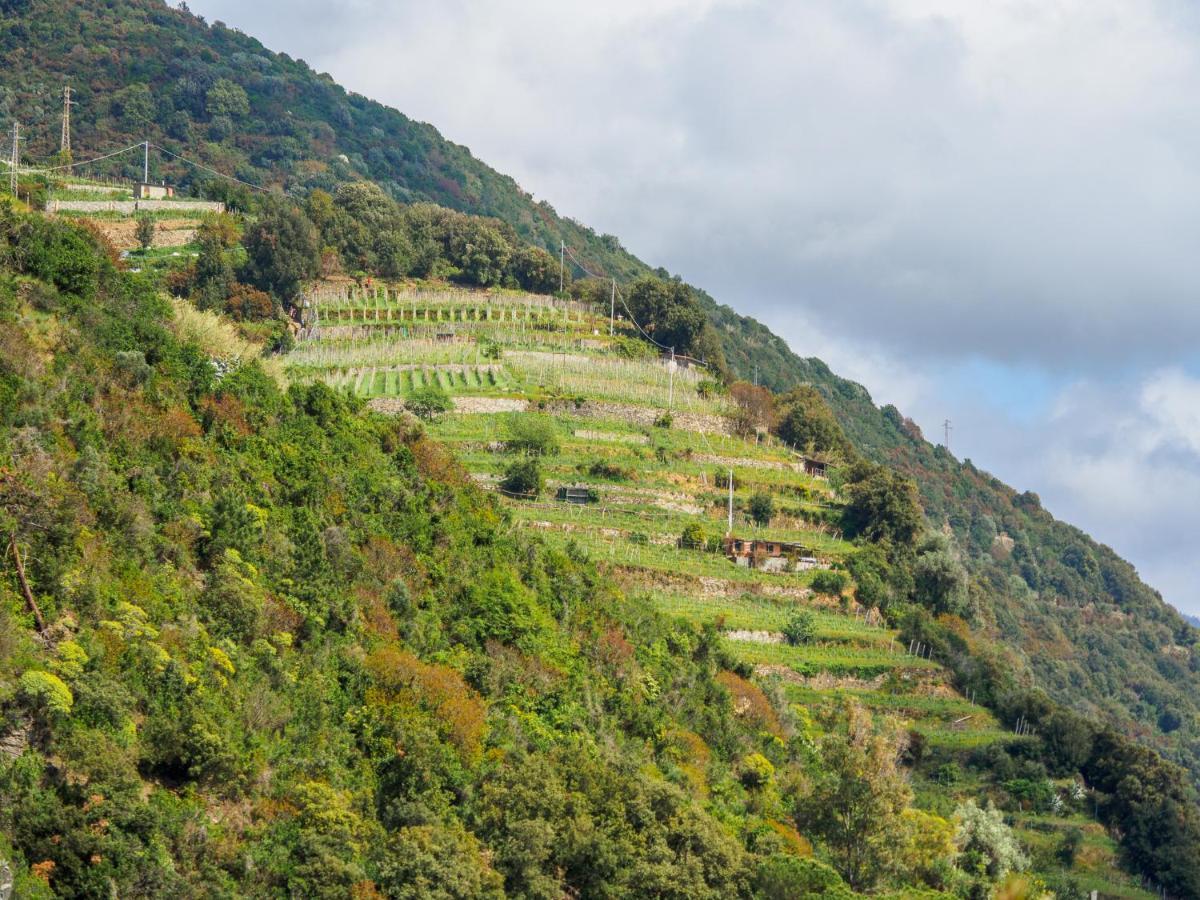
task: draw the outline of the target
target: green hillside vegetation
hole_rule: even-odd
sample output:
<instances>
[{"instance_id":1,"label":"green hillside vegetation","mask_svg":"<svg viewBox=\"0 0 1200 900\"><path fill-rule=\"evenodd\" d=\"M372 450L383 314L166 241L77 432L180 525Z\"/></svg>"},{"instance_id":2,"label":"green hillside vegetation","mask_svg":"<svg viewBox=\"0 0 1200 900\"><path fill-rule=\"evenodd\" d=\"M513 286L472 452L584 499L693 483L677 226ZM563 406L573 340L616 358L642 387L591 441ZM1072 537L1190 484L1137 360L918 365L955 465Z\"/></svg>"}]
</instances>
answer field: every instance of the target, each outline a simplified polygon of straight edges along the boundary
<instances>
[{"instance_id":1,"label":"green hillside vegetation","mask_svg":"<svg viewBox=\"0 0 1200 900\"><path fill-rule=\"evenodd\" d=\"M679 521L645 518L628 556L579 517L570 532L543 527L541 508L490 499L411 418L379 415L317 380L287 385L229 320L162 297L153 278L120 273L91 230L0 206L0 520L8 554L0 590L0 848L23 896L507 896L789 897L813 893L852 897L852 888L974 897L1005 881L1013 895L1038 896L1038 878L1143 897L1112 868L1119 851L1182 891L1194 875L1189 835L1164 826L1164 808L1187 791L1171 770L1111 731L1067 765L1046 737L1017 739L989 713L950 691L941 662L900 650L909 630L933 627L897 600L899 631L865 610L826 569L804 575L785 597L772 594L769 574L735 567L718 554L657 543L658 529ZM739 502L790 450L651 425L670 437L648 452L662 468L596 469L608 481L672 481L697 443L747 458L734 469ZM569 417L507 419L508 453L562 467L597 445L563 432ZM1163 856L1141 861L1136 840L1117 850L1086 818L1087 805L1132 804L1124 785L1132 766L1167 796L1144 795L1119 816ZM817 610L807 640L793 646L741 640L729 624L769 630L804 608ZM885 545L852 545L826 535L819 552L858 572L870 560L893 582ZM696 603L688 557L700 561L742 599ZM900 536L918 512L904 489L870 524ZM828 505L843 491L796 476L794 502ZM444 414L435 424L454 445L484 418ZM589 421L622 441L645 430ZM778 523L778 535L809 535L805 525ZM1097 792L1069 779L1080 763ZM982 652L968 641L955 648L974 661ZM851 678L824 689L811 676ZM1046 703L1041 726L1065 714Z\"/></svg>"},{"instance_id":2,"label":"green hillside vegetation","mask_svg":"<svg viewBox=\"0 0 1200 900\"><path fill-rule=\"evenodd\" d=\"M73 896L180 892L203 883L218 895L424 896L413 884L442 885L446 895L776 896L870 888L980 895L1017 868L1034 873L1020 891L1142 896L1116 862L1177 896L1199 896L1195 782L1200 776L1200 636L1115 554L969 463L925 442L915 424L750 320L554 211L437 134L236 33L151 0L75 4L0 2L0 126L20 117L34 161L55 162L57 93L66 80L76 88L75 147L103 152L146 138L291 198L269 197L158 159L152 175L229 204L234 214L206 219L180 256L152 250L137 277L118 273L95 228L6 213L1 459L7 548L0 653L0 822L23 889ZM825 567L783 576L735 566L720 553L731 468L738 534L799 543ZM820 811L845 794L852 768L871 773L870 804L847 838ZM884 848L871 842L873 820L946 840ZM557 296L560 239L593 271L617 280L620 299L609 322L610 284L571 264ZM439 724L453 708L483 721L468 744ZM796 450L838 464L829 483L799 473ZM670 370L655 343L710 364ZM514 484L521 499L484 499L458 465L485 489ZM415 413L460 462L442 456L403 411ZM141 168L117 158L91 174L130 177ZM24 178L21 192L39 203L55 185ZM584 506L554 500L564 486L591 492ZM476 860L455 883L448 858ZM773 508L754 525L756 496Z\"/></svg>"}]
</instances>

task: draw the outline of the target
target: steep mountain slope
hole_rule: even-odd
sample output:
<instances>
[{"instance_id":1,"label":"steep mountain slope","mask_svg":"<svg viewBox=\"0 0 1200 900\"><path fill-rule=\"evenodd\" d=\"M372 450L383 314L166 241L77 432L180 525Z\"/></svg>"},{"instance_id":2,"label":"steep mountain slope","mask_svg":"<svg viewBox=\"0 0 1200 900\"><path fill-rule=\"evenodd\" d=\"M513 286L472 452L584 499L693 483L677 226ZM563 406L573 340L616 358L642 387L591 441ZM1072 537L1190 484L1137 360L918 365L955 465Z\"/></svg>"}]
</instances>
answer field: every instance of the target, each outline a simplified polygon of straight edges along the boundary
<instances>
[{"instance_id":1,"label":"steep mountain slope","mask_svg":"<svg viewBox=\"0 0 1200 900\"><path fill-rule=\"evenodd\" d=\"M625 279L649 268L620 248L619 242L565 219L429 127L344 90L295 59L270 53L250 37L203 22L154 0L115 0L68 4L37 0L6 0L0 7L0 83L5 127L15 116L29 126L31 155L48 155L56 149L58 92L67 80L76 88L75 143L79 157L147 138L253 182L277 185L298 193L358 178L374 179L399 200L428 199L454 208L501 217L529 240L554 250L565 239L593 269ZM752 354L765 384L781 391L806 382L822 391L858 451L915 477L930 521L949 532L970 563L973 614L985 631L1010 645L1034 682L1071 707L1099 714L1200 774L1200 633L1161 601L1114 552L1048 515L1033 494L1021 494L927 443L896 409L875 407L864 388L837 377L819 360L799 358L764 327L702 296L733 370L745 377ZM197 174L178 163L157 161L157 171L185 184ZM135 172L136 162L116 160L111 171Z\"/></svg>"},{"instance_id":2,"label":"steep mountain slope","mask_svg":"<svg viewBox=\"0 0 1200 900\"><path fill-rule=\"evenodd\" d=\"M21 211L0 198L0 853L21 898L73 897L640 898L863 898L962 898L1086 893L1140 900L1155 895L1117 863L1183 897L1200 896L1200 815L1181 773L1111 730L1094 726L1024 691L959 621L896 603L897 630L836 565L883 564L887 542L850 543L828 533L828 514L860 503L853 479L843 492L802 470L786 445L695 430L721 422L728 405L697 371L672 371L648 346L634 359L621 335L571 361L554 346L597 331L598 313L568 299L429 288L402 296L326 294L323 331L285 359L292 383L225 319L163 295L150 275L123 271L90 225ZM821 556L817 566L782 576L732 564L696 536L715 517L688 509L688 482L702 484L726 453L740 509L776 519L767 535L802 540ZM463 414L428 423L374 413L353 395L385 391L398 375L480 400L554 404L572 436L563 448L535 411L507 419L502 451L495 448L494 413ZM476 475L554 463L554 477L602 480L607 506L575 511L487 497L429 433L449 442ZM344 335L371 329L462 327L490 341L403 341L440 362L356 369L352 391L334 391L302 370L342 383L338 359L379 345ZM876 468L858 477L895 486L911 541L921 523L913 492ZM658 424L629 425L605 396L630 399ZM461 359L504 338L496 364ZM764 487L779 497L773 513L753 512ZM641 537L618 547L613 534L632 525ZM647 497L669 504L647 518ZM665 399L679 419L655 417Z\"/></svg>"}]
</instances>

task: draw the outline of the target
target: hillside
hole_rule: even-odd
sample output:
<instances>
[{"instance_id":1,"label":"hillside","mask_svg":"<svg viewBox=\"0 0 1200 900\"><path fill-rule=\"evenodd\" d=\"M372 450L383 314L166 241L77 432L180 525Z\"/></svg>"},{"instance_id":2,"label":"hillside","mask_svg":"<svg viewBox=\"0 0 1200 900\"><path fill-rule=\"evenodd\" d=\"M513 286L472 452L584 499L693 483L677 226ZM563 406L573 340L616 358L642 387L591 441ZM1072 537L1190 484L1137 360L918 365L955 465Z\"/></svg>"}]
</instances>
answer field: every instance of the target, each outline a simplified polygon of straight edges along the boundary
<instances>
[{"instance_id":1,"label":"hillside","mask_svg":"<svg viewBox=\"0 0 1200 900\"><path fill-rule=\"evenodd\" d=\"M919 538L916 500L880 468L812 475L779 441L739 438L731 398L699 369L674 368L624 334L599 335L602 316L575 300L427 284L361 290L339 281L309 289L315 324L285 359L269 358L229 320L162 295L153 277L120 271L94 229L14 209L0 203L0 524L7 541L0 606L0 868L14 875L19 897L614 897L699 898L892 897L1048 896L1099 890L1112 897L1147 898L1157 883L1177 897L1197 894L1200 819L1181 775L1123 738L1025 691L960 621L870 595L873 572L890 584L907 566L890 541ZM733 497L737 533L789 545L786 573L733 563L715 545L725 496ZM875 536L848 543L829 525L859 511ZM913 569L948 552L943 539L923 539ZM409 361L366 365L355 357L404 347ZM584 487L583 505L549 502L558 486Z\"/></svg>"},{"instance_id":2,"label":"hillside","mask_svg":"<svg viewBox=\"0 0 1200 900\"><path fill-rule=\"evenodd\" d=\"M62 4L32 0L7 4L0 37L4 115L26 111L31 154L56 150L58 93L66 79L76 86L75 146L103 151L148 137L248 181L281 186L297 195L368 177L399 200L424 200L504 220L524 239L553 250L564 239L591 269L627 279L649 270L616 242L563 218L424 124L344 90L295 59L268 51L252 38L147 0L74 4L68 16ZM915 477L930 521L950 528L970 562L976 611L993 635L1011 644L1039 683L1057 699L1120 724L1200 776L1200 663L1195 648L1199 634L1140 580L1131 566L1075 529L1052 520L1031 494L1021 494L927 443L896 409L879 410L862 387L837 377L819 360L798 358L770 330L698 293L733 374L749 378L753 357L763 384L779 392L807 382L821 390L857 450ZM187 187L199 175L195 170L159 158L154 171ZM194 186L244 204L247 198L209 181Z\"/></svg>"},{"instance_id":3,"label":"hillside","mask_svg":"<svg viewBox=\"0 0 1200 900\"><path fill-rule=\"evenodd\" d=\"M755 636L706 649L746 676L757 670L785 710L837 707L809 681L822 675L865 682L835 689L874 709L893 708L932 746L931 760L970 769L970 755L1036 720L1035 758L1049 753L1043 722L1068 722L1066 709L1086 718L1091 736L1109 726L1200 775L1200 633L1160 599L1115 552L1049 515L1032 492L1020 493L931 443L895 408L878 409L861 386L837 377L820 360L799 358L771 331L687 285L643 279L652 270L607 237L562 217L426 125L341 89L328 78L246 36L150 0L73 3L9 0L0 4L0 128L21 119L29 158L48 163L57 149L59 92L65 80L75 87L74 135L77 159L148 139L250 182L285 190L299 206L278 205L161 156L152 174L229 204L238 216L220 228L179 237L191 269L181 271L171 251L140 262L161 284L238 318L242 335L284 350L292 343L279 310L310 319L286 363L296 384L328 383L338 416L356 422L363 400L392 414L432 386L467 405L428 426L486 488L507 474L505 410L548 414L563 453L542 471L552 487L590 484L602 503L585 507L485 501L446 469L433 472L428 492L449 491L484 519L510 517L517 529L506 552L514 566L537 546L592 573L569 575L604 594L611 576L641 609L649 604L696 636L714 627ZM784 648L776 639L790 619L771 597L776 581L754 573L730 574L721 554L679 554L673 543L696 521L708 538L722 534L718 469L733 459L739 516L746 514L753 486L786 498L781 540L812 543L822 562L854 576L840 596L864 600L862 571L848 571L860 546L839 534L846 497L791 473L795 460L782 446L747 445L734 433L727 382L747 376L754 359L763 384L780 394L810 384L831 409L845 439L833 455L882 463L916 482L925 519L969 576L949 622L907 615L916 546L891 560L898 574L885 602L816 610L819 648ZM144 462L121 459L129 507L74 516L74 540L97 524L142 536L118 565L126 579L153 560L191 573L186 583L129 591L174 595L216 577L221 557L204 554L216 490L206 487L164 516L138 475ZM563 240L591 270L616 277L638 316L663 313L654 334L678 334L697 355L724 360L730 377L690 370L671 375L627 321L607 340L606 288L583 279L555 298L558 241ZM267 386L201 391L177 382L162 408L186 412L212 441L277 420L282 400ZM483 681L447 617L406 608L396 628L422 665L449 665L491 704L513 686ZM325 539L328 528L355 529L355 554L374 531L338 505L379 501L346 471L320 515L322 534L284 531L289 555ZM916 785L931 782L924 807L948 817L966 797L1012 796L988 763L955 791L937 788L936 767L914 767ZM19 350L31 354L81 311L74 299L46 319L22 294ZM1049 772L1077 772L1096 787L1104 760L1135 758L1127 746L1103 756L1101 740L1066 763L1051 754ZM291 486L248 498L242 529L264 508L309 506L316 488ZM86 432L42 439L61 471L81 478ZM295 599L296 570L272 571L261 545L251 563L269 595ZM315 674L330 678L332 660L373 651L354 634L351 644L302 661ZM38 400L9 425L26 429L60 417L57 400ZM219 462L246 482L256 471L244 448ZM94 175L137 175L137 160L121 158L94 166ZM548 573L521 569L521 577L551 609ZM749 748L744 735L715 754L732 772ZM663 701L671 716L704 705L690 689ZM290 482L299 463L287 451L263 483ZM617 623L640 650L640 615L623 606ZM1126 862L1157 877L1171 865L1126 850ZM47 594L79 617L85 595L46 588ZM305 250L284 267L274 237L282 232ZM114 580L86 595L94 613L115 599ZM28 642L11 655L14 678L40 652ZM302 312L296 303L302 283L330 275ZM934 648L925 662L895 652L893 641ZM152 610L154 628L203 606ZM59 586L73 569L57 562L35 574ZM894 670L903 687L926 686L929 694L877 690ZM186 780L138 758L139 777ZM210 406L228 395L238 403L232 425ZM588 725L601 744L627 723ZM1034 814L1022 837L1057 831ZM369 451L340 445L324 449L343 461ZM67 365L66 353L51 354L28 371ZM464 573L478 566L469 540L461 548ZM149 352L117 341L96 353ZM1114 781L1108 823L1120 832ZM326 601L317 593L302 599L306 615ZM653 423L669 405L676 421L667 429ZM439 516L406 529L449 528ZM960 716L972 716L962 735L946 730ZM291 446L295 439L273 431L263 441ZM165 454L157 430L146 453ZM453 635L438 646L422 628ZM489 293L462 294L463 285L489 286ZM584 681L593 674L554 659ZM707 735L698 721L676 725ZM496 218L455 217L447 209Z\"/></svg>"}]
</instances>

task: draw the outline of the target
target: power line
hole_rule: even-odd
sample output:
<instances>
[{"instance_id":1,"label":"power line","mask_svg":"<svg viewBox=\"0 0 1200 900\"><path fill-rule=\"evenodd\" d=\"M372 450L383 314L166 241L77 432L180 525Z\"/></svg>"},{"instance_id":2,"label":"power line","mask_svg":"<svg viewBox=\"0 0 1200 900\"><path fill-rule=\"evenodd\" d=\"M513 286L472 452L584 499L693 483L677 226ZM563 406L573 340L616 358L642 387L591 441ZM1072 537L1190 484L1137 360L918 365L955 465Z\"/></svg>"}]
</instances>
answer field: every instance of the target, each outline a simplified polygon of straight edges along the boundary
<instances>
[{"instance_id":1,"label":"power line","mask_svg":"<svg viewBox=\"0 0 1200 900\"><path fill-rule=\"evenodd\" d=\"M144 141L139 143L90 159L59 166L39 168L34 171L46 173L64 170L105 160L143 147Z\"/></svg>"},{"instance_id":2,"label":"power line","mask_svg":"<svg viewBox=\"0 0 1200 900\"><path fill-rule=\"evenodd\" d=\"M193 167L244 186L265 193L270 193L269 189L251 183L221 172L186 158L155 144L149 144L153 147L163 153Z\"/></svg>"},{"instance_id":3,"label":"power line","mask_svg":"<svg viewBox=\"0 0 1200 900\"><path fill-rule=\"evenodd\" d=\"M637 321L633 315L622 293L616 289L614 279L614 294L621 302L624 309L630 320L641 334L650 342L661 349L673 352L674 349L655 340ZM582 271L591 277L599 279L604 278L586 267L575 255L571 248L564 243L562 248L565 252Z\"/></svg>"}]
</instances>

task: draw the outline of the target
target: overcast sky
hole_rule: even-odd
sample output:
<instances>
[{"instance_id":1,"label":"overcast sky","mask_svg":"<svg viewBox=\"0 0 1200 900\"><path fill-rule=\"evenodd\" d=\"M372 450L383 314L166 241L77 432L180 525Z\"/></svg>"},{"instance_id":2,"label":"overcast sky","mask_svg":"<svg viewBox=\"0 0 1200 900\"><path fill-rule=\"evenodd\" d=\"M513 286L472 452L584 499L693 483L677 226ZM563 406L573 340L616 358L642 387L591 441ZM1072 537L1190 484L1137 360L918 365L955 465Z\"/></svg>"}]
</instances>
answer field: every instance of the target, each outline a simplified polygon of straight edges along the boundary
<instances>
[{"instance_id":1,"label":"overcast sky","mask_svg":"<svg viewBox=\"0 0 1200 900\"><path fill-rule=\"evenodd\" d=\"M237 27L335 77L342 84L432 124L563 213L620 237L625 246L772 326L801 355L817 355L915 418L934 439L952 419L951 449L1020 489L1036 490L1050 510L1113 546L1177 607L1200 614L1194 541L1200 527L1200 17L1193 2L1104 0L612 0L604 3L497 0L189 0L192 11Z\"/></svg>"}]
</instances>

